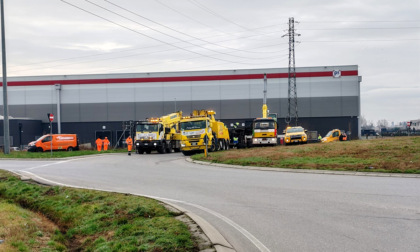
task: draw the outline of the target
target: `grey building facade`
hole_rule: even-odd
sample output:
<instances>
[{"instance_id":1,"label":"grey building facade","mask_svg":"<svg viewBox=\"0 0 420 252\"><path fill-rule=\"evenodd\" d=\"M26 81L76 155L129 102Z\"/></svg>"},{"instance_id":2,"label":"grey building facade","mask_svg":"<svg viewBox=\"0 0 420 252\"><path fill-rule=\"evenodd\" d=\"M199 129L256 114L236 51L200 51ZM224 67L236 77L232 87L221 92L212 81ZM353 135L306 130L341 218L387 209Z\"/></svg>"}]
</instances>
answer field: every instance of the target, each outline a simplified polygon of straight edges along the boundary
<instances>
[{"instance_id":1,"label":"grey building facade","mask_svg":"<svg viewBox=\"0 0 420 252\"><path fill-rule=\"evenodd\" d=\"M122 130L122 121L143 120L149 117L157 117L181 110L186 116L195 109L212 109L216 111L216 118L228 124L237 121L251 120L262 115L264 76L266 72L268 81L267 102L270 113L278 113L280 133L286 126L285 119L288 108L288 68L262 69L150 73L79 75L17 77L8 78L8 91L9 115L15 118L28 118L39 121L41 128L38 136L49 132L47 113L54 113L53 132L78 133L82 143L93 142L99 134L110 136L114 144ZM360 78L357 65L344 66L306 67L296 68L299 124L309 130L316 130L323 135L335 127L351 132L353 139L359 135L360 99ZM18 145L14 139L12 146ZM32 139L37 136L27 136ZM14 125L10 132L14 132Z\"/></svg>"}]
</instances>

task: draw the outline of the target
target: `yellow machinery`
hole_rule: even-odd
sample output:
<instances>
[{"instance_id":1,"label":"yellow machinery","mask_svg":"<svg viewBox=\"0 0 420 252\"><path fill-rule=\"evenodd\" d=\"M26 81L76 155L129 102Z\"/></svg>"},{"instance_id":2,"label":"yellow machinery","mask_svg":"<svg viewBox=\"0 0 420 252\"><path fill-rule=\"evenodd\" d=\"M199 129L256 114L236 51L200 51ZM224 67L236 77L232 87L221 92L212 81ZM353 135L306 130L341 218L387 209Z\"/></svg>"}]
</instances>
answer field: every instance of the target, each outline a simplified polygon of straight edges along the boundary
<instances>
[{"instance_id":1,"label":"yellow machinery","mask_svg":"<svg viewBox=\"0 0 420 252\"><path fill-rule=\"evenodd\" d=\"M345 131L337 129L332 129L334 130L329 131L325 137L321 139L321 142L326 142L341 141L345 141L347 140L347 136L345 132Z\"/></svg>"},{"instance_id":2,"label":"yellow machinery","mask_svg":"<svg viewBox=\"0 0 420 252\"><path fill-rule=\"evenodd\" d=\"M182 117L182 111L177 112L166 115L159 118L149 118L145 121L140 121L136 122L136 132L135 139L136 153L142 154L145 152L149 154L152 150L157 150L160 154L167 153L171 153L173 149L175 152L179 152L181 147L180 148L181 137L179 133L179 123Z\"/></svg>"},{"instance_id":3,"label":"yellow machinery","mask_svg":"<svg viewBox=\"0 0 420 252\"><path fill-rule=\"evenodd\" d=\"M298 143L306 144L308 140L306 132L308 131L306 130L304 130L304 128L300 126L295 126L297 127L287 127L285 131L283 133L285 134L284 141L285 145L287 145L295 143L300 144Z\"/></svg>"},{"instance_id":4,"label":"yellow machinery","mask_svg":"<svg viewBox=\"0 0 420 252\"><path fill-rule=\"evenodd\" d=\"M268 108L266 103L267 95L267 78L265 73L264 76L264 96L262 109L262 113L263 117L261 118L256 118L253 123L252 144L254 146L277 145L277 118L272 117L268 116Z\"/></svg>"},{"instance_id":5,"label":"yellow machinery","mask_svg":"<svg viewBox=\"0 0 420 252\"><path fill-rule=\"evenodd\" d=\"M196 152L200 152L206 150L206 143L209 151L225 150L229 148L229 143L230 139L228 130L224 123L218 121L213 117L217 112L210 110L194 110L191 116L183 117L180 123L181 139L182 137L181 146L181 150L184 155L190 155Z\"/></svg>"}]
</instances>

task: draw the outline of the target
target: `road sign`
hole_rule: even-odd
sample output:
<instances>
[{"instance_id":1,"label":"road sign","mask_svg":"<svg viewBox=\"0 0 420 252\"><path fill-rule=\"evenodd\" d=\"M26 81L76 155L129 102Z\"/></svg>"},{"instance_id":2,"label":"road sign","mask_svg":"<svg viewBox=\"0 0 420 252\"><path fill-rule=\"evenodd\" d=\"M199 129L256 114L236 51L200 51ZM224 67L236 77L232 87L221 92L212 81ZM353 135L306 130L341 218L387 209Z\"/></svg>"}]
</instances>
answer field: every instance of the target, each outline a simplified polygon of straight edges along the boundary
<instances>
[{"instance_id":1,"label":"road sign","mask_svg":"<svg viewBox=\"0 0 420 252\"><path fill-rule=\"evenodd\" d=\"M48 116L50 122L52 122L54 119L54 115L51 113L49 113Z\"/></svg>"},{"instance_id":2,"label":"road sign","mask_svg":"<svg viewBox=\"0 0 420 252\"><path fill-rule=\"evenodd\" d=\"M407 127L410 127L411 126L411 122L407 122Z\"/></svg>"}]
</instances>

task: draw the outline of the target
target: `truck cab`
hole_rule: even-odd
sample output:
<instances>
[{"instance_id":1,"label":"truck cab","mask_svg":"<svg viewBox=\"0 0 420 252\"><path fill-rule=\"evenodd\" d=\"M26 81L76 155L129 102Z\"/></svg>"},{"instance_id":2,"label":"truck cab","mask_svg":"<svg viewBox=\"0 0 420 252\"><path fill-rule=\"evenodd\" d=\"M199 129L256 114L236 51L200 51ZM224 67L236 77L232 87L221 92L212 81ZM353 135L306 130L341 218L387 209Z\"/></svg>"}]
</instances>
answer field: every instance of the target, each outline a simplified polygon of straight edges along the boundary
<instances>
[{"instance_id":1,"label":"truck cab","mask_svg":"<svg viewBox=\"0 0 420 252\"><path fill-rule=\"evenodd\" d=\"M284 140L285 145L294 144L306 144L308 139L307 138L306 130L302 127L301 126L298 126L294 127L287 127L285 131L283 131L284 135L285 133Z\"/></svg>"},{"instance_id":2,"label":"truck cab","mask_svg":"<svg viewBox=\"0 0 420 252\"><path fill-rule=\"evenodd\" d=\"M164 140L164 131L163 126L160 122L146 121L140 121L136 123L136 127L135 144L137 153L142 154L145 152L149 154L152 150L156 150L161 153L161 152L165 152L167 147L163 140Z\"/></svg>"},{"instance_id":3,"label":"truck cab","mask_svg":"<svg viewBox=\"0 0 420 252\"><path fill-rule=\"evenodd\" d=\"M135 143L136 153L141 154L145 152L149 154L152 150L156 150L162 154L167 153L171 153L173 149L176 153L180 151L180 144L179 123L182 117L182 111L178 111L158 118L149 118L144 121L140 121L136 122L135 132L136 130L134 145Z\"/></svg>"},{"instance_id":4,"label":"truck cab","mask_svg":"<svg viewBox=\"0 0 420 252\"><path fill-rule=\"evenodd\" d=\"M210 126L209 128L210 122L208 119L203 117L204 118L191 118L183 119L180 124L180 129L182 137L181 138L181 149L183 154L186 155L191 154L195 152L203 151L206 147L206 140L210 151L214 149L212 130ZM207 127L207 132L205 131Z\"/></svg>"},{"instance_id":5,"label":"truck cab","mask_svg":"<svg viewBox=\"0 0 420 252\"><path fill-rule=\"evenodd\" d=\"M276 120L270 117L266 117L268 118L256 118L253 123L252 145L255 146L273 145L277 145L277 124Z\"/></svg>"},{"instance_id":6,"label":"truck cab","mask_svg":"<svg viewBox=\"0 0 420 252\"><path fill-rule=\"evenodd\" d=\"M206 150L206 143L209 151L228 150L230 138L229 132L224 123L217 121L214 117L216 111L210 110L194 110L191 116L184 117L180 122L181 140L181 150L184 155L190 155L196 152L200 152Z\"/></svg>"}]
</instances>

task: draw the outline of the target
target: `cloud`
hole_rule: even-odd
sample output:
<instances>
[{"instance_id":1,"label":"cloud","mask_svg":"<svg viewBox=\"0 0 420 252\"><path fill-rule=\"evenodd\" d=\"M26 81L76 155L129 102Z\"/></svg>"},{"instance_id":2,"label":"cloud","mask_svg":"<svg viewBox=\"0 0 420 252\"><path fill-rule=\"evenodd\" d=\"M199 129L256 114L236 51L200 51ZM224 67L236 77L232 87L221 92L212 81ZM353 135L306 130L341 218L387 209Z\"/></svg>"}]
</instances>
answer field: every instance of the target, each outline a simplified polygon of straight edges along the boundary
<instances>
[{"instance_id":1,"label":"cloud","mask_svg":"<svg viewBox=\"0 0 420 252\"><path fill-rule=\"evenodd\" d=\"M76 50L85 51L96 52L94 51L103 52L111 52L116 50L130 48L130 45L118 44L119 43L109 42L105 42L103 43L90 43L92 44L86 43L82 44L78 43L70 43L67 45L61 46L57 46L57 48L65 49L70 50Z\"/></svg>"},{"instance_id":2,"label":"cloud","mask_svg":"<svg viewBox=\"0 0 420 252\"><path fill-rule=\"evenodd\" d=\"M288 68L288 38L281 36L287 33L289 16L300 22L296 27L301 36L296 38L296 63L297 67L332 65L359 65L359 72L363 79L361 86L362 111L368 120L375 120L391 117L401 121L418 117L419 104L414 97L420 97L418 86L420 81L420 25L418 0L407 0L402 3L391 0L375 0L311 1L307 0L289 1L267 0L258 1L186 0L171 1L167 0L139 1L91 0L101 8L83 0L66 0L70 5L62 1L42 0L33 1L23 0L5 1L6 34L9 72L11 76L132 72L147 72L260 68ZM130 10L125 11L117 6Z\"/></svg>"}]
</instances>

